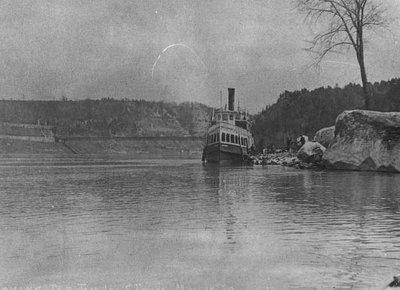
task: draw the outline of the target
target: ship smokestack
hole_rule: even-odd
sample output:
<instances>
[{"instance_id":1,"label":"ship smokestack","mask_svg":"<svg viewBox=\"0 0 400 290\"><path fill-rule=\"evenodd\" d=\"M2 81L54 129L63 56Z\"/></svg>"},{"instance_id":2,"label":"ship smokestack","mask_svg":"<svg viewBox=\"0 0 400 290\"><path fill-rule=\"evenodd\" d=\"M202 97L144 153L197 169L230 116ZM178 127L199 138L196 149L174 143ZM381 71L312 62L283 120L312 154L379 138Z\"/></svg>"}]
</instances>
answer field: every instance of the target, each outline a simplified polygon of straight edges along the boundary
<instances>
[{"instance_id":1,"label":"ship smokestack","mask_svg":"<svg viewBox=\"0 0 400 290\"><path fill-rule=\"evenodd\" d=\"M233 111L234 111L234 106L235 96L234 98L235 93L235 89L233 88L228 88L228 110Z\"/></svg>"}]
</instances>

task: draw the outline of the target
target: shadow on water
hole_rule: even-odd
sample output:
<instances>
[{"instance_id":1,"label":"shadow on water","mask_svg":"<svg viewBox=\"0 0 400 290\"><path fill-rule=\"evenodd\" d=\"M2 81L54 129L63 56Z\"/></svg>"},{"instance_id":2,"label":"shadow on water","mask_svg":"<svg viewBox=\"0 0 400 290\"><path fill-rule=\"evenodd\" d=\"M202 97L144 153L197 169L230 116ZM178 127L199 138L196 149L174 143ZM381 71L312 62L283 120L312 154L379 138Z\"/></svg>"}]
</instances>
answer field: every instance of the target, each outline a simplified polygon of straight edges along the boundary
<instances>
[{"instance_id":1,"label":"shadow on water","mask_svg":"<svg viewBox=\"0 0 400 290\"><path fill-rule=\"evenodd\" d=\"M273 180L270 185L270 190L274 193L276 203L281 204L280 210L287 212L286 217L291 223L305 225L316 230L321 230L321 227L336 227L351 226L352 232L356 234L361 243L371 243L370 232L378 232L382 235L392 238L400 237L400 229L398 229L400 196L398 189L400 185L400 180L397 175L367 172L315 172L305 171L298 175L281 176Z\"/></svg>"},{"instance_id":2,"label":"shadow on water","mask_svg":"<svg viewBox=\"0 0 400 290\"><path fill-rule=\"evenodd\" d=\"M350 212L354 214L361 215L370 209L389 214L395 214L399 212L400 193L398 189L400 185L400 180L397 175L367 172L324 172L304 171L300 174L294 175L282 175L269 181L269 188L275 195L276 202L287 204L287 209L296 212L297 207L317 214L321 213L325 214L330 211L335 211Z\"/></svg>"},{"instance_id":3,"label":"shadow on water","mask_svg":"<svg viewBox=\"0 0 400 290\"><path fill-rule=\"evenodd\" d=\"M369 277L371 264L375 265L375 271L394 271L395 263L391 261L399 258L400 243L399 215L400 193L398 189L400 185L400 180L398 174L393 174L369 172L346 172L342 171L330 172L303 171L299 172L268 176L259 182L259 186L268 189L268 194L259 197L266 203L272 198L274 203L274 215L282 217L275 221L280 231L285 235L285 239L292 241L306 240L309 246L327 263L341 263L342 271L335 274L335 279L343 281L341 286L351 287L367 285Z\"/></svg>"}]
</instances>

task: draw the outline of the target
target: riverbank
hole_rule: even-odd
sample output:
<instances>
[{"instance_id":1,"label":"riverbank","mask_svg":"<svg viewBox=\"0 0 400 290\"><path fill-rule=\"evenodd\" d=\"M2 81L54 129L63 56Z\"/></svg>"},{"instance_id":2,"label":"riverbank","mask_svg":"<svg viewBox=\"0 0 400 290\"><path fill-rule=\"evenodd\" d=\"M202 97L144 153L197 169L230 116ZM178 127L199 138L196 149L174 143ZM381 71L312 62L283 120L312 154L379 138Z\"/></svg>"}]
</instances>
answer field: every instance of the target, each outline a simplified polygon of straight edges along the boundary
<instances>
[{"instance_id":1,"label":"riverbank","mask_svg":"<svg viewBox=\"0 0 400 290\"><path fill-rule=\"evenodd\" d=\"M70 155L119 155L170 156L184 155L191 158L197 158L200 160L204 144L201 138L161 138L151 137L153 138L128 138L122 139L86 138L77 138L65 140L65 142L52 143L46 142L38 142L14 139L0 139L0 154L37 154ZM253 165L274 165L290 167L301 169L313 168L315 165L302 162L296 157L296 153L292 153L286 152L263 154L258 154L251 157L251 161Z\"/></svg>"},{"instance_id":2,"label":"riverbank","mask_svg":"<svg viewBox=\"0 0 400 290\"><path fill-rule=\"evenodd\" d=\"M185 154L197 156L200 158L203 147L203 141L199 138L158 138L114 139L103 139L99 138L95 139L85 138L87 139L75 139L57 143L37 142L23 140L7 139L0 139L0 154L84 154L88 155L93 154L155 154Z\"/></svg>"}]
</instances>

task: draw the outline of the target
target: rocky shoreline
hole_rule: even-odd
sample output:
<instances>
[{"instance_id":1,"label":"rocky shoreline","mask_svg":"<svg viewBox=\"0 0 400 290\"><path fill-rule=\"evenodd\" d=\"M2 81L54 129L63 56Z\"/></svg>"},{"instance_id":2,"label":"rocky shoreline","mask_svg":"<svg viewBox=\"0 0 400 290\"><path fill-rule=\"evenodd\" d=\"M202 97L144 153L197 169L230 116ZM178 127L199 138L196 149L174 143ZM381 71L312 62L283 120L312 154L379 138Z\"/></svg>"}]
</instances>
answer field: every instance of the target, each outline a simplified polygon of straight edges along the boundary
<instances>
[{"instance_id":1,"label":"rocky shoreline","mask_svg":"<svg viewBox=\"0 0 400 290\"><path fill-rule=\"evenodd\" d=\"M280 165L298 168L319 168L331 170L372 171L400 173L400 112L381 112L361 110L353 110L351 111L345 111L338 116L336 120L335 126L324 128L317 132L312 142L306 141L295 155L287 152L275 154L262 154L252 157L253 164L258 165Z\"/></svg>"},{"instance_id":2,"label":"rocky shoreline","mask_svg":"<svg viewBox=\"0 0 400 290\"><path fill-rule=\"evenodd\" d=\"M344 112L337 117L335 127L334 136L323 156L323 163L329 169L372 171L395 172L400 172L400 112L383 112L360 110L354 110Z\"/></svg>"},{"instance_id":3,"label":"rocky shoreline","mask_svg":"<svg viewBox=\"0 0 400 290\"><path fill-rule=\"evenodd\" d=\"M259 154L251 157L251 163L254 165L268 166L272 165L276 165L295 168L298 169L323 169L324 167L319 163L315 163L305 162L300 160L295 153L291 153L286 151L286 152L273 153L263 154Z\"/></svg>"}]
</instances>

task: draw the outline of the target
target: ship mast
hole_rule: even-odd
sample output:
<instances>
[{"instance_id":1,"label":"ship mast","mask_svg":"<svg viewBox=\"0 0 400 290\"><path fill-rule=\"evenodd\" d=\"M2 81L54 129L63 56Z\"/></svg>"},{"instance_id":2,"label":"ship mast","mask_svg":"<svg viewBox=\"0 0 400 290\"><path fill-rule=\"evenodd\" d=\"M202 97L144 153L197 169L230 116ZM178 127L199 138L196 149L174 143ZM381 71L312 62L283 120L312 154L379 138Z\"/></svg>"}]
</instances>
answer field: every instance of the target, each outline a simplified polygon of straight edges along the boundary
<instances>
[{"instance_id":1,"label":"ship mast","mask_svg":"<svg viewBox=\"0 0 400 290\"><path fill-rule=\"evenodd\" d=\"M220 90L220 107L222 110L222 90Z\"/></svg>"}]
</instances>

